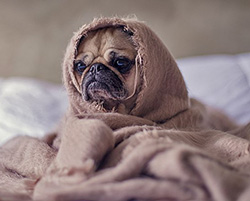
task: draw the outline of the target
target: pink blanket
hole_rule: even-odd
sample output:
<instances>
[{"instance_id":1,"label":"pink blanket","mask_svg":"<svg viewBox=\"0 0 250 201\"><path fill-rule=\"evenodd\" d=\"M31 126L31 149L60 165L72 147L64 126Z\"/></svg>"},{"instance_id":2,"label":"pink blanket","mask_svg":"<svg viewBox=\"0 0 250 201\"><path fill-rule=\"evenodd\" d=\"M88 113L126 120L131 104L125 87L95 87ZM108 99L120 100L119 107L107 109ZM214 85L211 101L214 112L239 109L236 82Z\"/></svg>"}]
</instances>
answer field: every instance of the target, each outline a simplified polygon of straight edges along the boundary
<instances>
[{"instance_id":1,"label":"pink blanket","mask_svg":"<svg viewBox=\"0 0 250 201\"><path fill-rule=\"evenodd\" d=\"M144 24L136 20L113 18L100 18L80 28L73 37L67 49L63 66L64 83L68 94L70 105L67 113L55 133L48 135L43 139L38 139L30 137L17 137L4 144L0 149L0 200L165 200L216 200L220 201L237 200L241 201L246 200L250 197L250 163L249 152L250 124L245 126L238 126L220 112L208 107L197 101L188 97L186 85L175 61L167 49L155 34ZM101 111L96 105L83 101L76 82L73 70L73 63L79 42L90 31L110 26L118 27L123 26L133 33L132 39L137 47L138 54L136 60L140 78L140 84L134 106L128 114Z\"/></svg>"}]
</instances>

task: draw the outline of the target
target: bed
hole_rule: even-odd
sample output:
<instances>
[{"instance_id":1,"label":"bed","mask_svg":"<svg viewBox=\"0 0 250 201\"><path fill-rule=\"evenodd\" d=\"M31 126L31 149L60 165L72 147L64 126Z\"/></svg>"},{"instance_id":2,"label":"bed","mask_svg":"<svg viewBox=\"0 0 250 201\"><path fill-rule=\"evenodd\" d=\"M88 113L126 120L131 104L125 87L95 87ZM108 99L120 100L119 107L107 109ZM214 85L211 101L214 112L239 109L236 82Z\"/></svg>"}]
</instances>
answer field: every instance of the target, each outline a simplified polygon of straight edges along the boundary
<instances>
[{"instance_id":1,"label":"bed","mask_svg":"<svg viewBox=\"0 0 250 201\"><path fill-rule=\"evenodd\" d=\"M236 55L213 55L201 56L178 59L177 61L181 71L187 84L188 90L191 97L195 97L206 103L222 110L241 125L250 121L250 53L243 53ZM50 83L44 81L27 78L12 77L10 78L0 78L0 144L17 135L28 135L36 137L41 137L55 128L58 122L67 108L67 96L62 85Z\"/></svg>"},{"instance_id":2,"label":"bed","mask_svg":"<svg viewBox=\"0 0 250 201\"><path fill-rule=\"evenodd\" d=\"M19 135L28 135L34 137L17 137L2 147L1 182L5 188L0 192L2 200L10 200L6 190L21 193L13 195L13 200L24 199L46 200L50 196L51 200L79 200L83 198L89 200L134 200L134 196L140 198L153 198L151 200L166 198L174 198L178 200L227 200L246 200L249 196L249 152L250 148L249 139L250 124L235 131L231 134L213 130L205 130L198 132L187 132L173 129L160 131L154 130L147 130L144 126L142 131L135 134L127 139L123 128L114 132L101 121L84 119L77 121L72 117L65 123L73 126L73 131L76 127L81 132L65 132L58 152L48 144L37 139L54 130L58 122L67 109L68 103L66 93L62 85L54 84L29 78L0 78L0 143L2 144L12 137ZM206 103L222 110L241 125L250 121L250 99L249 95L250 83L250 53L234 55L213 55L179 59L178 63L186 81L190 96L195 97ZM113 147L113 151L106 156L107 167L102 168L95 172L95 164ZM15 161L12 156L19 155L25 154L27 158ZM24 167L24 173L15 171L17 167ZM25 196L25 192L32 189L34 188L33 194ZM114 167L111 163L116 162L117 158L122 158ZM114 147L113 142L115 138L118 145ZM12 152L10 146L14 148L18 152Z\"/></svg>"}]
</instances>

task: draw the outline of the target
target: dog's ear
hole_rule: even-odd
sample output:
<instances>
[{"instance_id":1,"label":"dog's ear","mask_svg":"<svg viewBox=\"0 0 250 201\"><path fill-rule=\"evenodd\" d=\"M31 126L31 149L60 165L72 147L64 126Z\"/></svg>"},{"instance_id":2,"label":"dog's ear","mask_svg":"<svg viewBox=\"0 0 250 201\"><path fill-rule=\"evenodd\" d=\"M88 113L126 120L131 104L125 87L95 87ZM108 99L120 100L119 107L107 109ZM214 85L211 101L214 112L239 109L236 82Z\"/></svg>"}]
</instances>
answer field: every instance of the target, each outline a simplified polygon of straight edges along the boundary
<instances>
[{"instance_id":1,"label":"dog's ear","mask_svg":"<svg viewBox=\"0 0 250 201\"><path fill-rule=\"evenodd\" d=\"M81 44L86 37L86 35L83 35L80 39L79 41L78 39L75 50L75 55L78 55L79 52L78 52L80 44Z\"/></svg>"},{"instance_id":2,"label":"dog's ear","mask_svg":"<svg viewBox=\"0 0 250 201\"><path fill-rule=\"evenodd\" d=\"M120 27L122 31L130 36L133 36L134 34L128 27L124 26L120 26L119 29Z\"/></svg>"}]
</instances>

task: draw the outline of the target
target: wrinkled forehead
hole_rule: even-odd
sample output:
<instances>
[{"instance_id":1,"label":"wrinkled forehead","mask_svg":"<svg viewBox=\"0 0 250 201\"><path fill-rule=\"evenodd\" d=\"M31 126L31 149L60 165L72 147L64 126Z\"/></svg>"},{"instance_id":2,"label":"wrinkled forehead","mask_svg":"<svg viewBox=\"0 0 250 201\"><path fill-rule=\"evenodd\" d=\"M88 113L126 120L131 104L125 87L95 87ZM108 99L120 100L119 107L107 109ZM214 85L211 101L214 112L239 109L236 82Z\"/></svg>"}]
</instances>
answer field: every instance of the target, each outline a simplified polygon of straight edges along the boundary
<instances>
[{"instance_id":1,"label":"wrinkled forehead","mask_svg":"<svg viewBox=\"0 0 250 201\"><path fill-rule=\"evenodd\" d=\"M88 32L81 40L78 46L77 50L78 54L81 53L91 51L91 52L95 52L104 53L106 50L114 48L121 51L130 51L136 52L135 48L136 49L131 37L130 33L124 31L122 28L118 27L110 27L106 28L103 28L96 30Z\"/></svg>"}]
</instances>

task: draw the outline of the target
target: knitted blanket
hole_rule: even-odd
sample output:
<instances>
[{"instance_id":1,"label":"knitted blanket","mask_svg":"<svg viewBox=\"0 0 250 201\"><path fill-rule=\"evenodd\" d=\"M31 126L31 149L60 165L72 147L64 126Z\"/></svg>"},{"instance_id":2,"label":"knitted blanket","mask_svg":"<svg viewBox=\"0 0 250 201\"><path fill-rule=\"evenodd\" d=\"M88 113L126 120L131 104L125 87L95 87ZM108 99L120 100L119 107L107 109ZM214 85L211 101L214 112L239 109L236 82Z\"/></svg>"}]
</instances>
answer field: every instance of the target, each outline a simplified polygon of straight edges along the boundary
<instances>
[{"instance_id":1,"label":"knitted blanket","mask_svg":"<svg viewBox=\"0 0 250 201\"><path fill-rule=\"evenodd\" d=\"M143 23L136 20L113 18L100 18L82 27L74 35L68 46L63 65L64 84L69 98L69 107L56 132L52 133L41 139L26 136L13 138L0 148L0 200L124 200L246 200L250 197L249 146L250 124L243 126L238 126L222 113L188 97L186 85L175 61L168 50L152 30ZM128 113L107 112L101 109L94 104L83 101L73 70L73 62L77 52L78 44L90 31L110 26L117 27L122 26L133 33L132 38L138 53L136 60L139 83L134 106Z\"/></svg>"}]
</instances>

